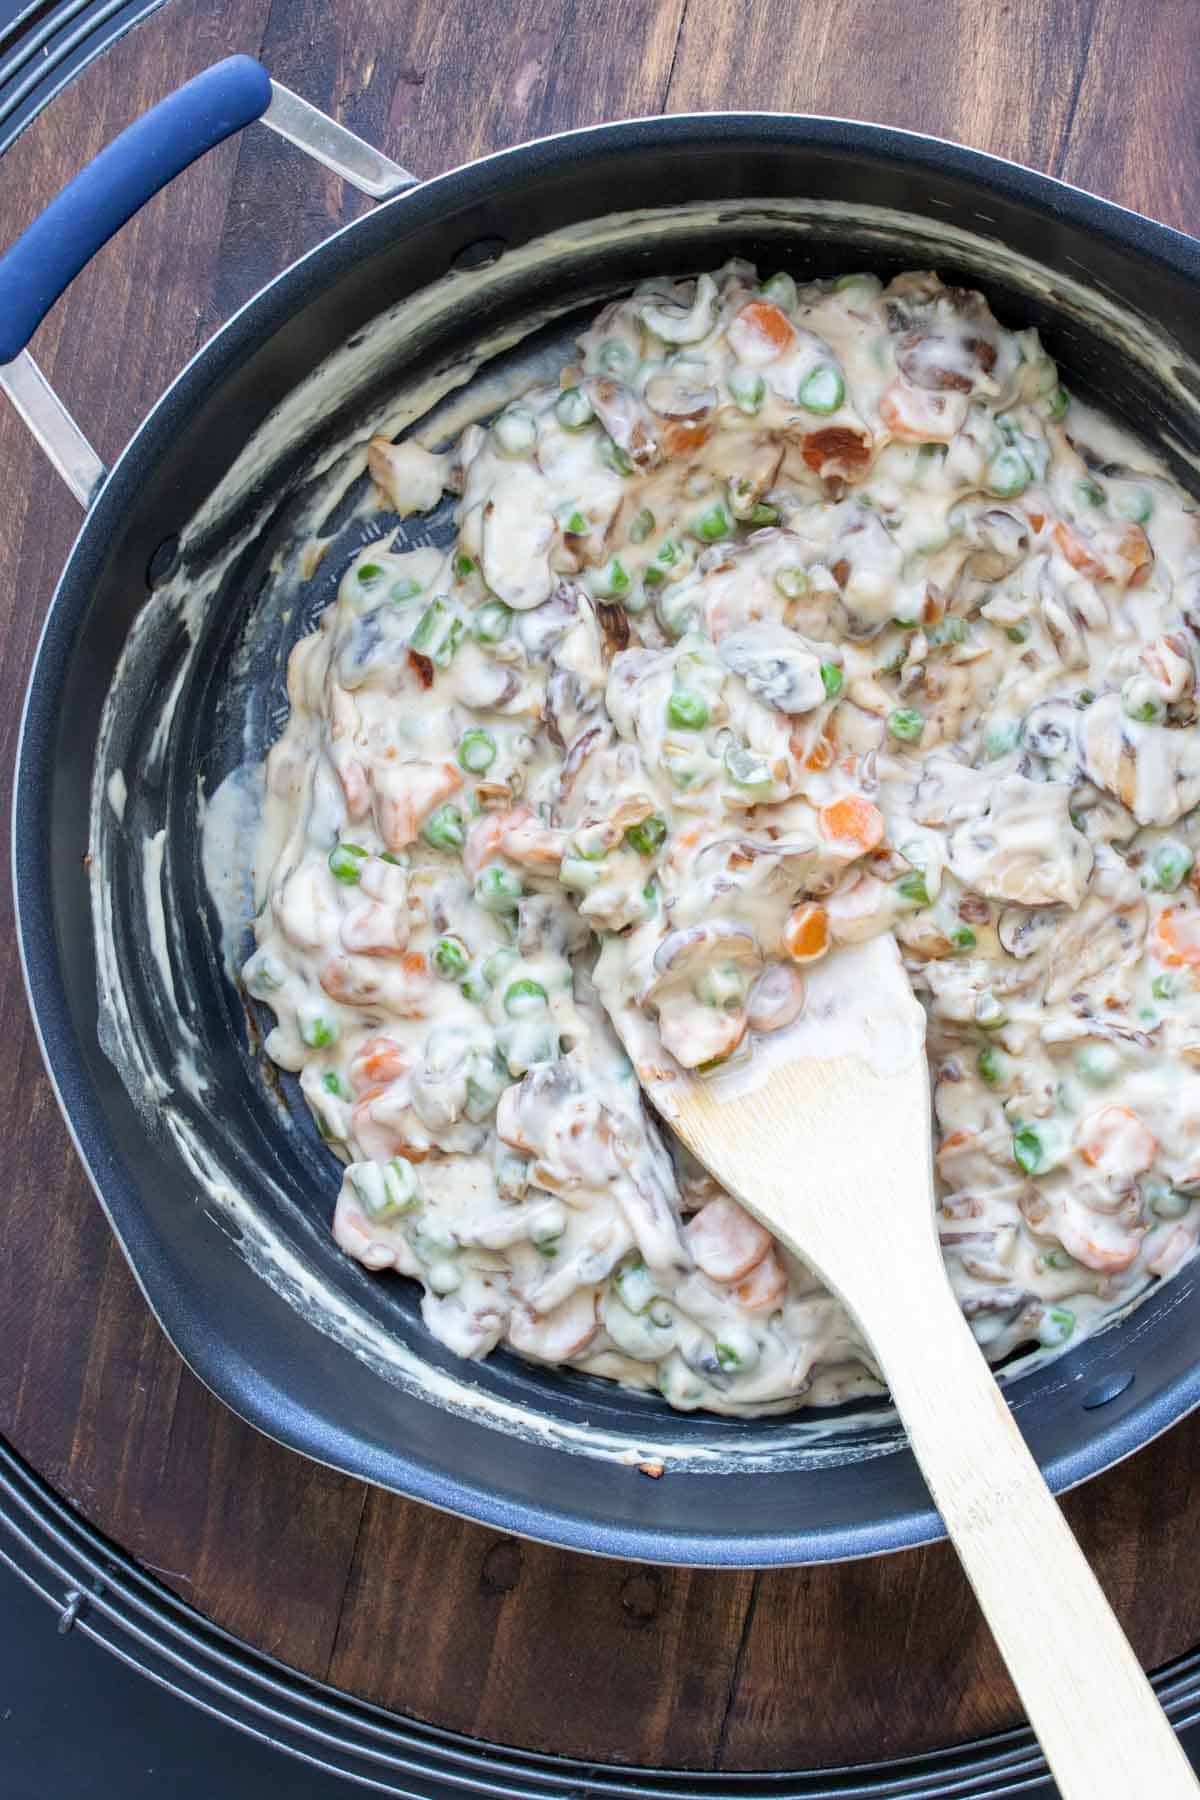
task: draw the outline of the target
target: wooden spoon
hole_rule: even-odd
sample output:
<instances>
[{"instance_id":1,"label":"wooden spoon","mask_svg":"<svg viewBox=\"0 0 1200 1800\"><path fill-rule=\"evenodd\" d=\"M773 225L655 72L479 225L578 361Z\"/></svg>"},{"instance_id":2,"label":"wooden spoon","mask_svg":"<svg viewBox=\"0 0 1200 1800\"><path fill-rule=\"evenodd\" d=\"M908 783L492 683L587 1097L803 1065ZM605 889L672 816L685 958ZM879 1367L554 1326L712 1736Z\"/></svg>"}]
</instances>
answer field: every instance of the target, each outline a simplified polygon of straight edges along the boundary
<instances>
[{"instance_id":1,"label":"wooden spoon","mask_svg":"<svg viewBox=\"0 0 1200 1800\"><path fill-rule=\"evenodd\" d=\"M815 965L804 1017L791 1029L760 1040L747 1064L702 1078L660 1072L646 1084L651 1099L679 1137L732 1195L816 1272L853 1313L876 1356L929 1487L1065 1800L1171 1800L1200 1793L1186 1758L1085 1558L1039 1472L951 1291L936 1237L928 1069L924 1051L924 1015L907 981L894 940L889 935L839 955L835 966Z\"/></svg>"}]
</instances>

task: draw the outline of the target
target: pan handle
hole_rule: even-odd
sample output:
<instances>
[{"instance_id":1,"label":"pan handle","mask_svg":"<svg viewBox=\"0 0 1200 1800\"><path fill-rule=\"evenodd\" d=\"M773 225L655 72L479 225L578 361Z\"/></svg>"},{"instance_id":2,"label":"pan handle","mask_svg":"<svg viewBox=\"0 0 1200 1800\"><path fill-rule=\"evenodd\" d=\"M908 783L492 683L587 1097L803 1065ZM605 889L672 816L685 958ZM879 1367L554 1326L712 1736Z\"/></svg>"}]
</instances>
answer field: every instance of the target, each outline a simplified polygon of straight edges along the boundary
<instances>
[{"instance_id":1,"label":"pan handle","mask_svg":"<svg viewBox=\"0 0 1200 1800\"><path fill-rule=\"evenodd\" d=\"M415 185L416 178L279 83L253 58L241 54L221 61L181 87L132 124L74 177L0 259L0 383L56 468L83 504L89 506L107 471L29 355L28 342L54 303L102 246L164 186L206 152L254 121L262 121L376 200Z\"/></svg>"}]
</instances>

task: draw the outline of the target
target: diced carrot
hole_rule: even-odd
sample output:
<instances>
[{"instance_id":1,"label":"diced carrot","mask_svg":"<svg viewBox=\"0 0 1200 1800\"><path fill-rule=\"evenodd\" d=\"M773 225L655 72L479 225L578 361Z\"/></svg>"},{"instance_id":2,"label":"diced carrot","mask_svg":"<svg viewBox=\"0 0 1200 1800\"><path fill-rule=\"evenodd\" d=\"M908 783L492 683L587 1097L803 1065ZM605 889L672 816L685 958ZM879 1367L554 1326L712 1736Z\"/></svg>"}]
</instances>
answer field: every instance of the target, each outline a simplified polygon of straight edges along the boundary
<instances>
[{"instance_id":1,"label":"diced carrot","mask_svg":"<svg viewBox=\"0 0 1200 1800\"><path fill-rule=\"evenodd\" d=\"M350 1066L351 1079L357 1089L365 1083L380 1090L378 1084L387 1084L408 1073L413 1065L412 1058L393 1038L380 1036L368 1040L356 1054Z\"/></svg>"},{"instance_id":2,"label":"diced carrot","mask_svg":"<svg viewBox=\"0 0 1200 1800\"><path fill-rule=\"evenodd\" d=\"M685 455L702 447L712 435L713 426L711 420L675 420L662 431L660 442L665 452L670 456Z\"/></svg>"},{"instance_id":3,"label":"diced carrot","mask_svg":"<svg viewBox=\"0 0 1200 1800\"><path fill-rule=\"evenodd\" d=\"M1090 1166L1103 1168L1108 1173L1130 1180L1152 1168L1158 1149L1157 1138L1132 1109L1119 1105L1108 1105L1088 1115L1081 1123L1076 1139L1082 1160Z\"/></svg>"},{"instance_id":4,"label":"diced carrot","mask_svg":"<svg viewBox=\"0 0 1200 1800\"><path fill-rule=\"evenodd\" d=\"M795 331L786 314L776 305L766 300L756 299L743 306L731 323L729 334L731 342L739 353L757 360L770 360L785 353L795 340Z\"/></svg>"},{"instance_id":5,"label":"diced carrot","mask_svg":"<svg viewBox=\"0 0 1200 1800\"><path fill-rule=\"evenodd\" d=\"M848 795L821 808L819 814L820 825L824 836L835 841L855 844L864 852L875 849L883 840L885 833L884 818L879 808L861 795Z\"/></svg>"},{"instance_id":6,"label":"diced carrot","mask_svg":"<svg viewBox=\"0 0 1200 1800\"><path fill-rule=\"evenodd\" d=\"M685 1226L683 1234L697 1266L714 1280L728 1282L740 1281L765 1257L771 1246L770 1234L732 1199L722 1195L706 1203Z\"/></svg>"},{"instance_id":7,"label":"diced carrot","mask_svg":"<svg viewBox=\"0 0 1200 1800\"><path fill-rule=\"evenodd\" d=\"M880 398L879 407L881 422L894 439L909 443L948 442L956 435L966 412L962 396L917 389L898 379L885 388Z\"/></svg>"},{"instance_id":8,"label":"diced carrot","mask_svg":"<svg viewBox=\"0 0 1200 1800\"><path fill-rule=\"evenodd\" d=\"M1153 555L1147 535L1141 526L1135 523L1127 526L1117 546L1117 556L1132 569L1127 581L1129 586L1142 586L1149 577L1153 563Z\"/></svg>"},{"instance_id":9,"label":"diced carrot","mask_svg":"<svg viewBox=\"0 0 1200 1800\"><path fill-rule=\"evenodd\" d=\"M826 953L829 947L828 916L824 907L814 902L802 902L791 910L784 928L784 943L789 955L797 962L804 963L815 961Z\"/></svg>"},{"instance_id":10,"label":"diced carrot","mask_svg":"<svg viewBox=\"0 0 1200 1800\"><path fill-rule=\"evenodd\" d=\"M428 973L428 963L425 954L419 951L410 951L402 957L400 966L406 975L412 977L422 977Z\"/></svg>"},{"instance_id":11,"label":"diced carrot","mask_svg":"<svg viewBox=\"0 0 1200 1800\"><path fill-rule=\"evenodd\" d=\"M1046 524L1046 514L1039 508L1030 507L1026 509L1026 515L1034 534L1040 533Z\"/></svg>"},{"instance_id":12,"label":"diced carrot","mask_svg":"<svg viewBox=\"0 0 1200 1800\"><path fill-rule=\"evenodd\" d=\"M772 1310L782 1298L786 1290L787 1278L773 1248L767 1251L761 1262L734 1286L734 1293L739 1302L750 1312L764 1312Z\"/></svg>"},{"instance_id":13,"label":"diced carrot","mask_svg":"<svg viewBox=\"0 0 1200 1800\"><path fill-rule=\"evenodd\" d=\"M1080 535L1064 521L1059 521L1054 527L1052 535L1060 551L1070 565L1081 573L1095 580L1108 579L1108 569L1091 551Z\"/></svg>"},{"instance_id":14,"label":"diced carrot","mask_svg":"<svg viewBox=\"0 0 1200 1800\"><path fill-rule=\"evenodd\" d=\"M481 870L499 854L501 838L505 829L514 822L515 814L485 813L473 822L467 830L463 853L463 861L466 874L473 880L477 877ZM526 816L527 808L519 815Z\"/></svg>"},{"instance_id":15,"label":"diced carrot","mask_svg":"<svg viewBox=\"0 0 1200 1800\"><path fill-rule=\"evenodd\" d=\"M837 744L837 734L834 720L831 715L826 721L822 730L803 760L803 765L806 770L814 772L821 772L830 768L835 760Z\"/></svg>"},{"instance_id":16,"label":"diced carrot","mask_svg":"<svg viewBox=\"0 0 1200 1800\"><path fill-rule=\"evenodd\" d=\"M1152 947L1159 960L1168 967L1200 969L1200 913L1169 906L1158 918L1152 936Z\"/></svg>"}]
</instances>

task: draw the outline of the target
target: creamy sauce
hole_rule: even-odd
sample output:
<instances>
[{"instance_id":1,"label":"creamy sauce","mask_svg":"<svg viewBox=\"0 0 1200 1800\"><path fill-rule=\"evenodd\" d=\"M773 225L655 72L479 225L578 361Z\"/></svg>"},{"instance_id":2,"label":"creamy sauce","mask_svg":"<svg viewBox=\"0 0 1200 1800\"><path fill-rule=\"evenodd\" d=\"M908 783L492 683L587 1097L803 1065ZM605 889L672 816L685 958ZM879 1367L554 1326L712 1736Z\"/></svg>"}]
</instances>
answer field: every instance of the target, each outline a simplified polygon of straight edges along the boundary
<instances>
[{"instance_id":1,"label":"creamy sauce","mask_svg":"<svg viewBox=\"0 0 1200 1800\"><path fill-rule=\"evenodd\" d=\"M942 1238L953 1283L988 1354L1069 1342L1181 1265L1196 1248L1200 913L1190 880L1200 777L1193 708L1196 539L1192 503L1130 438L1064 395L1034 333L1001 329L980 299L923 276L762 287L745 263L689 284L652 281L607 308L580 341L578 364L462 433L448 455L376 437L365 460L394 511L426 511L447 485L461 495L452 550L366 548L289 666L290 722L268 760L256 870L258 947L243 978L277 1016L266 1048L299 1081L329 1146L347 1165L333 1230L349 1255L420 1280L428 1328L467 1357L505 1342L526 1356L660 1389L675 1407L747 1412L843 1399L874 1387L868 1352L837 1303L649 1122L638 1091L681 1064L729 1085L803 1032L832 1054L850 1031L856 945L893 930L927 1014L938 1126Z\"/></svg>"}]
</instances>

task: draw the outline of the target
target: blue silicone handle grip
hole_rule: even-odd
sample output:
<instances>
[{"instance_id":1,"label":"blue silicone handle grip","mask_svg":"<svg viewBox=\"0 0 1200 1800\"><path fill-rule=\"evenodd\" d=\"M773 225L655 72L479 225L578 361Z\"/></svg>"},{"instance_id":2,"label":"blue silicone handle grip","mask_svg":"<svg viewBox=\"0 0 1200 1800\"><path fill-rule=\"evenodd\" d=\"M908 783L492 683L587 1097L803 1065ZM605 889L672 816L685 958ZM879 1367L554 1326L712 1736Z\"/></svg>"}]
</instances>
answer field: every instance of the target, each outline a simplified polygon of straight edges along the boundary
<instances>
[{"instance_id":1,"label":"blue silicone handle grip","mask_svg":"<svg viewBox=\"0 0 1200 1800\"><path fill-rule=\"evenodd\" d=\"M163 100L108 145L57 195L0 260L0 365L14 359L26 346L49 309L98 250L166 184L207 151L263 115L272 97L269 73L252 58L238 54L215 65Z\"/></svg>"}]
</instances>

